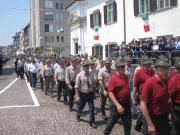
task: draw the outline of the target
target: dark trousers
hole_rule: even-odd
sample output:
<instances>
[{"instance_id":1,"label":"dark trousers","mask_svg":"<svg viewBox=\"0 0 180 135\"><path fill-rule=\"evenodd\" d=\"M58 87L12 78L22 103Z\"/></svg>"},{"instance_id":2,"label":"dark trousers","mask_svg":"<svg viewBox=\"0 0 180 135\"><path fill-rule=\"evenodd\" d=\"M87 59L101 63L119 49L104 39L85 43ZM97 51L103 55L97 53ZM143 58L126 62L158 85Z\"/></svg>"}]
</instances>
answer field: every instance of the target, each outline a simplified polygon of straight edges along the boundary
<instances>
[{"instance_id":1,"label":"dark trousers","mask_svg":"<svg viewBox=\"0 0 180 135\"><path fill-rule=\"evenodd\" d=\"M54 82L54 76L44 76L45 80L45 93L50 92L52 93L50 94L53 94Z\"/></svg>"},{"instance_id":2,"label":"dark trousers","mask_svg":"<svg viewBox=\"0 0 180 135\"><path fill-rule=\"evenodd\" d=\"M3 67L0 63L0 74L2 74L2 67Z\"/></svg>"},{"instance_id":3,"label":"dark trousers","mask_svg":"<svg viewBox=\"0 0 180 135\"><path fill-rule=\"evenodd\" d=\"M95 122L95 118L94 109L95 108L94 105L94 92L86 93L81 93L80 91L79 95L80 93L80 103L77 104L77 108L76 117L79 119L81 115L82 111L84 108L86 104L87 101L89 108L90 122L91 123Z\"/></svg>"},{"instance_id":4,"label":"dark trousers","mask_svg":"<svg viewBox=\"0 0 180 135\"><path fill-rule=\"evenodd\" d=\"M44 82L42 74L40 74L40 86L42 90L44 87Z\"/></svg>"},{"instance_id":5,"label":"dark trousers","mask_svg":"<svg viewBox=\"0 0 180 135\"><path fill-rule=\"evenodd\" d=\"M34 73L30 72L30 83L31 87L35 88L36 86L37 78L36 77L36 73Z\"/></svg>"},{"instance_id":6,"label":"dark trousers","mask_svg":"<svg viewBox=\"0 0 180 135\"><path fill-rule=\"evenodd\" d=\"M150 116L152 121L156 129L156 135L170 135L170 131L169 118L168 120L169 113L166 113L159 116L151 115ZM144 132L141 134L145 135L149 135L148 132L148 128L147 123L143 117L142 121L143 125L143 130L142 132Z\"/></svg>"},{"instance_id":7,"label":"dark trousers","mask_svg":"<svg viewBox=\"0 0 180 135\"><path fill-rule=\"evenodd\" d=\"M17 70L18 77L21 76L19 77L24 78L24 67L18 67Z\"/></svg>"},{"instance_id":8,"label":"dark trousers","mask_svg":"<svg viewBox=\"0 0 180 135\"><path fill-rule=\"evenodd\" d=\"M106 95L105 97L104 95L101 91L100 93L100 97L101 103L100 102L101 106L101 109L102 115L105 115L105 107L107 99Z\"/></svg>"},{"instance_id":9,"label":"dark trousers","mask_svg":"<svg viewBox=\"0 0 180 135\"><path fill-rule=\"evenodd\" d=\"M65 81L58 81L58 99L60 99L62 91L63 91L64 101L65 102L67 102L67 89Z\"/></svg>"},{"instance_id":10,"label":"dark trousers","mask_svg":"<svg viewBox=\"0 0 180 135\"><path fill-rule=\"evenodd\" d=\"M74 89L75 83L76 82L70 82L70 86L71 85L73 89L71 91L69 88L69 108L72 108L73 106L75 93L75 87Z\"/></svg>"},{"instance_id":11,"label":"dark trousers","mask_svg":"<svg viewBox=\"0 0 180 135\"><path fill-rule=\"evenodd\" d=\"M25 74L28 82L30 82L30 75L29 71L26 71Z\"/></svg>"},{"instance_id":12,"label":"dark trousers","mask_svg":"<svg viewBox=\"0 0 180 135\"><path fill-rule=\"evenodd\" d=\"M177 120L175 124L176 132L177 132L176 135L180 135L180 104L176 105L175 106L175 113L177 117Z\"/></svg>"},{"instance_id":13,"label":"dark trousers","mask_svg":"<svg viewBox=\"0 0 180 135\"><path fill-rule=\"evenodd\" d=\"M120 117L121 117L123 123L124 133L126 135L130 135L131 133L131 108L130 104L126 105L123 105L123 106L125 110L124 114L120 114L117 110L115 105L113 105L115 104L111 105L110 110L110 117L104 130L104 135L109 135L112 129L117 122Z\"/></svg>"}]
</instances>

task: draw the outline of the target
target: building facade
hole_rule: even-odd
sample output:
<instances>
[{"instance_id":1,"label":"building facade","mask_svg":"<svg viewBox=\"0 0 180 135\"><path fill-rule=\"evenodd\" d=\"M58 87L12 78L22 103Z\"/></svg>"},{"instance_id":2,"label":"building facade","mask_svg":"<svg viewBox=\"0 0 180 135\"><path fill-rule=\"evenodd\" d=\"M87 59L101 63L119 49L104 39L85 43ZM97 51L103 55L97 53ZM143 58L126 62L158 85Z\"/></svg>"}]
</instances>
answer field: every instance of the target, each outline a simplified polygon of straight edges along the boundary
<instances>
[{"instance_id":1,"label":"building facade","mask_svg":"<svg viewBox=\"0 0 180 135\"><path fill-rule=\"evenodd\" d=\"M89 43L92 47L88 50L92 52L92 55L99 56L103 56L103 58L110 57L114 57L116 53L116 47L124 41L127 43L134 39L138 40L147 39L154 39L164 37L175 37L180 35L180 28L178 27L178 23L180 20L180 16L178 15L180 11L179 0L124 0L120 1L116 0L101 0L102 4L100 1L94 1L95 5L88 9L87 14L87 30Z\"/></svg>"},{"instance_id":2,"label":"building facade","mask_svg":"<svg viewBox=\"0 0 180 135\"><path fill-rule=\"evenodd\" d=\"M87 41L87 17L86 19L87 12L86 14L87 8L87 4L88 6L87 0L74 0L65 8L70 12L70 16L68 20L68 24L70 25L70 29L71 39L70 38L71 44L71 54L76 55L76 54L80 54L89 53L88 49L87 51L88 46Z\"/></svg>"},{"instance_id":3,"label":"building facade","mask_svg":"<svg viewBox=\"0 0 180 135\"><path fill-rule=\"evenodd\" d=\"M17 51L20 47L20 32L16 32L14 36L12 37L13 39L13 47L16 48Z\"/></svg>"},{"instance_id":4,"label":"building facade","mask_svg":"<svg viewBox=\"0 0 180 135\"><path fill-rule=\"evenodd\" d=\"M89 49L92 53L91 54L97 57L101 57L103 58L110 57L112 58L114 54L114 49L117 45L121 44L122 41L124 41L124 35L123 6L123 0L119 1L120 0L103 0L99 1L93 1L95 2L90 4L92 5L87 11L87 25L88 41L90 45Z\"/></svg>"},{"instance_id":5,"label":"building facade","mask_svg":"<svg viewBox=\"0 0 180 135\"><path fill-rule=\"evenodd\" d=\"M129 0L127 1L126 2L126 21L127 29L126 27L127 35L127 41L130 41L135 38L136 39L143 39L150 38L155 39L161 37L173 37L180 36L180 30L179 26L180 18L179 14L180 10L180 0L137 0L131 1L133 0Z\"/></svg>"},{"instance_id":6,"label":"building facade","mask_svg":"<svg viewBox=\"0 0 180 135\"><path fill-rule=\"evenodd\" d=\"M178 15L180 11L180 5L179 7L180 0L119 0L75 0L74 3L68 6L68 10L72 13L76 13L78 15L72 15L77 17L74 17L74 21L71 26L71 54L76 54L80 53L83 48L89 55L93 55L97 57L104 57L102 58L110 57L114 57L117 46L121 45L125 40L126 44L135 39L137 40L148 39L155 39L163 37L173 37L180 36L180 29L178 26L180 20L180 16ZM80 28L80 23L74 23L82 17L87 18L83 25L82 24ZM83 37L81 31L83 31Z\"/></svg>"},{"instance_id":7,"label":"building facade","mask_svg":"<svg viewBox=\"0 0 180 135\"><path fill-rule=\"evenodd\" d=\"M23 30L24 32L24 48L29 48L31 43L31 37L30 28L30 24L29 24L25 26Z\"/></svg>"},{"instance_id":8,"label":"building facade","mask_svg":"<svg viewBox=\"0 0 180 135\"><path fill-rule=\"evenodd\" d=\"M67 23L67 19L69 18L69 13L64 7L70 3L66 0L31 0L30 3L30 10L31 8L30 15L30 19L31 35L31 39L32 41L31 46L35 48L37 47L44 48L51 48L55 49L63 55L69 55L70 53L70 32L69 27Z\"/></svg>"}]
</instances>

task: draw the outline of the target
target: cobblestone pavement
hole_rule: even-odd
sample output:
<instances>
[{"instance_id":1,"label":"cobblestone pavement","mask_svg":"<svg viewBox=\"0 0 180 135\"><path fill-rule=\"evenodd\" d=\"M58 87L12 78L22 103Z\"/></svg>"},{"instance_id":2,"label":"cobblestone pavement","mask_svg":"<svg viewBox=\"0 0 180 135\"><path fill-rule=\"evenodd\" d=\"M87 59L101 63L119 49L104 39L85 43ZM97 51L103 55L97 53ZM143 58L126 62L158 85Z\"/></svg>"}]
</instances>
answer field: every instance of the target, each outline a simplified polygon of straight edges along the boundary
<instances>
[{"instance_id":1,"label":"cobblestone pavement","mask_svg":"<svg viewBox=\"0 0 180 135\"><path fill-rule=\"evenodd\" d=\"M81 122L77 123L75 117L75 111L71 112L68 111L68 107L61 102L57 102L56 97L54 98L45 95L44 92L37 88L34 92L39 102L40 106L34 107L36 106L30 107L22 107L0 108L0 135L102 135L106 122L101 119L100 113L96 113L96 119L98 127L97 129L91 128L88 123L89 117L87 110L88 110L87 105L84 110ZM0 95L0 107L9 105L13 106L14 105L34 105L33 101L29 93L26 85L26 81L18 79L7 91ZM116 124L112 131L111 135L123 135L122 125ZM11 80L16 77L15 74L6 75L7 78ZM95 103L96 107L99 107L99 98L97 98ZM132 135L141 135L133 130L132 131ZM4 81L0 80L0 85L2 84L4 87ZM132 129L134 129L134 120L133 122ZM99 108L97 108L97 112L99 112ZM0 87L0 92L3 87ZM74 109L76 107L74 104Z\"/></svg>"}]
</instances>

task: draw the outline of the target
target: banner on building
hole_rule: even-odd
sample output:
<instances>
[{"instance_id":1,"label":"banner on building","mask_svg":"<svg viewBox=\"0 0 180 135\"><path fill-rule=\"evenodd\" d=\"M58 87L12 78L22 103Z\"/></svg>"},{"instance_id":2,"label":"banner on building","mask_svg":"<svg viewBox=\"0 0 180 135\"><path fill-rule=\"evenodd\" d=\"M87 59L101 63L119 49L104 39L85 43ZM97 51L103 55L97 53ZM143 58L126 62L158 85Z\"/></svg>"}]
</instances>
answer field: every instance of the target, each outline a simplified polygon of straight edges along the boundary
<instances>
[{"instance_id":1,"label":"banner on building","mask_svg":"<svg viewBox=\"0 0 180 135\"><path fill-rule=\"evenodd\" d=\"M95 26L93 30L94 32L94 40L99 40L99 27L97 26Z\"/></svg>"},{"instance_id":2,"label":"banner on building","mask_svg":"<svg viewBox=\"0 0 180 135\"><path fill-rule=\"evenodd\" d=\"M142 16L142 20L144 21L144 32L149 32L150 31L149 18L149 14L148 13L144 13Z\"/></svg>"}]
</instances>

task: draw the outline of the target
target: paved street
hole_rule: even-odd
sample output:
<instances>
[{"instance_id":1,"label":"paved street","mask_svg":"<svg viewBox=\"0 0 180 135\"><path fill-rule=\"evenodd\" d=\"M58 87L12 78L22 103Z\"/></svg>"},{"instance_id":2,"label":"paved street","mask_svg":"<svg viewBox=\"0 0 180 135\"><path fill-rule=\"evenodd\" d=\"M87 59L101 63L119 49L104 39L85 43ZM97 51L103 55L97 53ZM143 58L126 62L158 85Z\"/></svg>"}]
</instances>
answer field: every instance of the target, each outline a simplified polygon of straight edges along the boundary
<instances>
[{"instance_id":1,"label":"paved street","mask_svg":"<svg viewBox=\"0 0 180 135\"><path fill-rule=\"evenodd\" d=\"M106 122L102 121L100 113L97 113L96 119L98 127L98 129L94 129L90 127L88 123L89 117L87 113L87 106L83 112L82 121L79 123L77 123L75 117L75 111L71 112L68 111L68 107L61 102L56 102L56 98L52 98L49 96L47 96L39 89L33 91L29 89L26 83L26 80L16 79L16 75L13 71L11 62L8 62L4 67L3 71L3 75L0 75L0 135L102 135L104 127ZM112 132L112 135L123 135L122 125L116 124ZM99 98L97 98L95 107L99 107L99 101L98 103ZM132 135L138 135L138 133L132 130ZM97 108L97 112L99 112L99 109ZM135 127L132 125L132 129Z\"/></svg>"}]
</instances>

